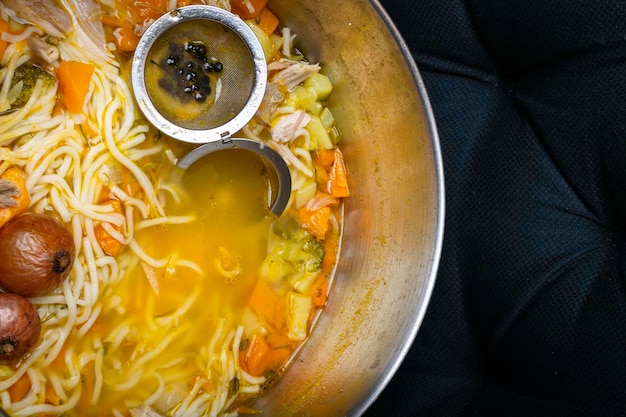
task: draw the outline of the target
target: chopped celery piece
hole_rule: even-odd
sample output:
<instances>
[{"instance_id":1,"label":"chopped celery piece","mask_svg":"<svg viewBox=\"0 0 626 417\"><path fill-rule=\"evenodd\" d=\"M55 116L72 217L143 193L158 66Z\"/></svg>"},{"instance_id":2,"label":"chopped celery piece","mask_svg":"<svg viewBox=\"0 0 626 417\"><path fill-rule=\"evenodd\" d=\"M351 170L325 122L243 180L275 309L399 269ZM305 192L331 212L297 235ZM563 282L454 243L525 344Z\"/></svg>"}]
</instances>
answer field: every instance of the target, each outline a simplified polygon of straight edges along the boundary
<instances>
[{"instance_id":1,"label":"chopped celery piece","mask_svg":"<svg viewBox=\"0 0 626 417\"><path fill-rule=\"evenodd\" d=\"M293 288L296 292L304 295L308 293L319 274L319 271L313 272L308 272L304 271L296 275L293 280Z\"/></svg>"},{"instance_id":2,"label":"chopped celery piece","mask_svg":"<svg viewBox=\"0 0 626 417\"><path fill-rule=\"evenodd\" d=\"M312 143L314 144L316 149L329 149L333 147L333 144L323 124L321 119L317 116L311 116L311 119L305 128L310 134Z\"/></svg>"},{"instance_id":3,"label":"chopped celery piece","mask_svg":"<svg viewBox=\"0 0 626 417\"><path fill-rule=\"evenodd\" d=\"M331 111L326 107L325 106L319 115L323 125L327 131L333 126L334 122L334 116L333 116Z\"/></svg>"},{"instance_id":4,"label":"chopped celery piece","mask_svg":"<svg viewBox=\"0 0 626 417\"><path fill-rule=\"evenodd\" d=\"M277 256L269 255L264 260L261 266L260 271L260 277L270 282L275 282L283 278L293 272L293 269L288 263Z\"/></svg>"},{"instance_id":5,"label":"chopped celery piece","mask_svg":"<svg viewBox=\"0 0 626 417\"><path fill-rule=\"evenodd\" d=\"M287 324L289 331L288 335L291 340L297 341L301 341L305 339L307 335L308 321L312 307L312 302L309 296L304 295L293 292L289 292L287 295L287 303L288 309L287 320Z\"/></svg>"},{"instance_id":6,"label":"chopped celery piece","mask_svg":"<svg viewBox=\"0 0 626 417\"><path fill-rule=\"evenodd\" d=\"M327 99L332 91L332 84L329 78L321 73L316 73L305 79L304 86L315 95L316 99L321 101Z\"/></svg>"}]
</instances>

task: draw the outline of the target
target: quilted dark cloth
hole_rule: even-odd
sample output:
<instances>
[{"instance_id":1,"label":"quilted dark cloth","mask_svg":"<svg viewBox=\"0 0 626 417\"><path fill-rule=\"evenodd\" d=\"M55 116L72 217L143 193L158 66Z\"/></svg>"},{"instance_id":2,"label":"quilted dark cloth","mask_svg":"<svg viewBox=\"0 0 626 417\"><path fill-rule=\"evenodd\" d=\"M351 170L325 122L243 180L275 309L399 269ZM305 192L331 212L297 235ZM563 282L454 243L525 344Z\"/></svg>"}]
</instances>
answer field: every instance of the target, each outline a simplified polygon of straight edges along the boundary
<instances>
[{"instance_id":1,"label":"quilted dark cloth","mask_svg":"<svg viewBox=\"0 0 626 417\"><path fill-rule=\"evenodd\" d=\"M394 378L368 412L366 416L599 417L626 416L626 238L626 1L613 0L586 1L580 0L380 0L412 51L425 83L438 126L444 162L447 206L443 253L432 300L413 347Z\"/></svg>"}]
</instances>

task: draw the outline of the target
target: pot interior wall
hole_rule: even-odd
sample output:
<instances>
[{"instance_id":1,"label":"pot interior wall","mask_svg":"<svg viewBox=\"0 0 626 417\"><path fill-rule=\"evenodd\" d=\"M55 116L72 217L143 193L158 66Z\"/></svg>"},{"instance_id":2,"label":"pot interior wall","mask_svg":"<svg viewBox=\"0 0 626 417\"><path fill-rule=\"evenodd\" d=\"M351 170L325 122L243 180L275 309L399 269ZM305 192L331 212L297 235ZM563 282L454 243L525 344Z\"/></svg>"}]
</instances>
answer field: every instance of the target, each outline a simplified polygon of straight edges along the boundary
<instances>
[{"instance_id":1,"label":"pot interior wall","mask_svg":"<svg viewBox=\"0 0 626 417\"><path fill-rule=\"evenodd\" d=\"M416 69L406 61L405 51L377 3L360 0L270 0L270 6L297 35L296 44L311 62L320 62L335 86L329 106L335 116L342 135L342 146L350 178L351 195L345 203L345 229L339 264L328 305L318 322L312 336L294 362L280 380L254 405L270 416L333 416L361 414L380 392L396 370L414 338L428 303L438 262L442 235L443 193L440 156L434 123Z\"/></svg>"}]
</instances>

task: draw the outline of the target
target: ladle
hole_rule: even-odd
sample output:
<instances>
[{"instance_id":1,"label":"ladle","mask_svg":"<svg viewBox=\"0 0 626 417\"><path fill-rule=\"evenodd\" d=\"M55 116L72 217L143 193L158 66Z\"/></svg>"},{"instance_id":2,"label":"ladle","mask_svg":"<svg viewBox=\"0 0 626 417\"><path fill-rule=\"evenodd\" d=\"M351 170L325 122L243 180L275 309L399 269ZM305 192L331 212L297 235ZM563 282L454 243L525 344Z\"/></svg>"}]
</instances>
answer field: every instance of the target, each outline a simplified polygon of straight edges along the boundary
<instances>
[{"instance_id":1,"label":"ladle","mask_svg":"<svg viewBox=\"0 0 626 417\"><path fill-rule=\"evenodd\" d=\"M207 154L227 149L245 149L256 153L266 165L271 189L270 210L279 217L288 203L291 190L291 177L287 164L276 151L259 141L231 137L252 119L262 102L267 82L267 64L262 46L251 28L235 14L213 6L194 5L179 8L165 14L150 25L139 41L132 63L132 83L136 100L147 119L158 129L167 135L179 140L200 145L179 160L178 166L185 170Z\"/></svg>"}]
</instances>

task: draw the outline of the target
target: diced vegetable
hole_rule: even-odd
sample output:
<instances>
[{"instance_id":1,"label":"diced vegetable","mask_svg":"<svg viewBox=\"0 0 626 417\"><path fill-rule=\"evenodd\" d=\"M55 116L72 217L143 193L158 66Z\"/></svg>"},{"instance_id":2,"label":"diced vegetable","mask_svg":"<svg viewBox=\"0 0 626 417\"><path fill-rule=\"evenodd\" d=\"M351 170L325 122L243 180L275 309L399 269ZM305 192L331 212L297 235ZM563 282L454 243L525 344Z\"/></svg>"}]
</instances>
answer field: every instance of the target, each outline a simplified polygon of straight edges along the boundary
<instances>
[{"instance_id":1,"label":"diced vegetable","mask_svg":"<svg viewBox=\"0 0 626 417\"><path fill-rule=\"evenodd\" d=\"M118 0L117 9L126 11L133 22L133 23L141 25L151 20L155 20L167 12L169 0L144 0L140 1L134 0Z\"/></svg>"},{"instance_id":2,"label":"diced vegetable","mask_svg":"<svg viewBox=\"0 0 626 417\"><path fill-rule=\"evenodd\" d=\"M266 34L271 35L275 31L278 26L279 22L278 18L274 14L268 7L264 7L261 11L258 17L258 25Z\"/></svg>"},{"instance_id":3,"label":"diced vegetable","mask_svg":"<svg viewBox=\"0 0 626 417\"><path fill-rule=\"evenodd\" d=\"M262 376L271 365L272 355L271 349L265 338L259 334L253 334L247 341L246 349L239 354L240 365L245 371L254 376Z\"/></svg>"},{"instance_id":4,"label":"diced vegetable","mask_svg":"<svg viewBox=\"0 0 626 417\"><path fill-rule=\"evenodd\" d=\"M121 242L111 236L104 228L100 222L94 228L95 237L103 251L107 254L114 257L118 256L123 246ZM113 208L116 213L122 214L123 212L122 202L112 198L109 203ZM109 224L113 229L121 233L123 225L115 226L117 225Z\"/></svg>"},{"instance_id":5,"label":"diced vegetable","mask_svg":"<svg viewBox=\"0 0 626 417\"><path fill-rule=\"evenodd\" d=\"M25 372L15 383L8 388L8 392L10 396L12 402L17 402L22 400L28 393L31 387L31 382L29 377Z\"/></svg>"},{"instance_id":6,"label":"diced vegetable","mask_svg":"<svg viewBox=\"0 0 626 417\"><path fill-rule=\"evenodd\" d=\"M284 235L272 234L268 246L271 254L282 259L290 264L293 268L293 272L315 272L321 267L324 251L323 244L307 231L301 229Z\"/></svg>"},{"instance_id":7,"label":"diced vegetable","mask_svg":"<svg viewBox=\"0 0 626 417\"><path fill-rule=\"evenodd\" d=\"M0 195L0 227L16 216L26 211L30 203L30 197L26 188L24 174L21 169L14 167L10 167L0 176L0 180L5 181L4 185L8 188L5 195Z\"/></svg>"},{"instance_id":8,"label":"diced vegetable","mask_svg":"<svg viewBox=\"0 0 626 417\"><path fill-rule=\"evenodd\" d=\"M309 133L311 137L311 140L315 145L317 149L329 149L333 147L333 144L321 120L318 116L311 116L311 119L305 128Z\"/></svg>"},{"instance_id":9,"label":"diced vegetable","mask_svg":"<svg viewBox=\"0 0 626 417\"><path fill-rule=\"evenodd\" d=\"M139 42L140 37L136 35L134 29L131 27L117 27L113 32L114 41L116 45L119 52L133 52L136 48Z\"/></svg>"},{"instance_id":10,"label":"diced vegetable","mask_svg":"<svg viewBox=\"0 0 626 417\"><path fill-rule=\"evenodd\" d=\"M274 54L275 50L274 44L271 39L269 35L260 28L257 24L250 20L246 22L260 42L264 52L266 60L269 62Z\"/></svg>"},{"instance_id":11,"label":"diced vegetable","mask_svg":"<svg viewBox=\"0 0 626 417\"><path fill-rule=\"evenodd\" d=\"M331 129L334 123L334 117L331 112L327 107L324 107L322 111L319 116L325 129L327 130Z\"/></svg>"},{"instance_id":12,"label":"diced vegetable","mask_svg":"<svg viewBox=\"0 0 626 417\"><path fill-rule=\"evenodd\" d=\"M312 309L312 303L311 299L308 295L304 295L293 292L289 292L287 295L287 304L288 308L287 321L289 332L288 336L291 340L300 341L306 339L310 313Z\"/></svg>"},{"instance_id":13,"label":"diced vegetable","mask_svg":"<svg viewBox=\"0 0 626 417\"><path fill-rule=\"evenodd\" d=\"M336 198L341 198L349 196L350 192L348 186L346 169L342 154L338 149L336 149L334 162L330 170L328 184L328 193Z\"/></svg>"},{"instance_id":14,"label":"diced vegetable","mask_svg":"<svg viewBox=\"0 0 626 417\"><path fill-rule=\"evenodd\" d=\"M67 108L72 113L78 113L82 112L85 99L89 90L92 75L95 69L94 64L75 61L62 61L56 71L59 82L59 88L61 99Z\"/></svg>"},{"instance_id":15,"label":"diced vegetable","mask_svg":"<svg viewBox=\"0 0 626 417\"><path fill-rule=\"evenodd\" d=\"M101 18L103 24L112 28L108 40L115 43L117 50L121 52L131 52L135 50L139 40L139 36L136 35L133 24L129 21L108 15L106 15Z\"/></svg>"},{"instance_id":16,"label":"diced vegetable","mask_svg":"<svg viewBox=\"0 0 626 417\"><path fill-rule=\"evenodd\" d=\"M287 106L291 106L297 109L308 111L307 112L312 115L315 115L321 112L323 106L317 100L314 92L309 90L303 86L297 86L294 90L289 93L285 103Z\"/></svg>"},{"instance_id":17,"label":"diced vegetable","mask_svg":"<svg viewBox=\"0 0 626 417\"><path fill-rule=\"evenodd\" d=\"M270 282L274 282L279 280L283 278L292 272L293 272L291 266L286 262L279 257L268 255L264 260L261 266L260 273L260 277Z\"/></svg>"},{"instance_id":18,"label":"diced vegetable","mask_svg":"<svg viewBox=\"0 0 626 417\"><path fill-rule=\"evenodd\" d=\"M242 18L245 19L253 19L257 17L261 12L266 5L267 0L231 0L231 10Z\"/></svg>"},{"instance_id":19,"label":"diced vegetable","mask_svg":"<svg viewBox=\"0 0 626 417\"><path fill-rule=\"evenodd\" d=\"M325 169L330 169L335 160L335 149L318 149L317 153L316 162L317 164Z\"/></svg>"},{"instance_id":20,"label":"diced vegetable","mask_svg":"<svg viewBox=\"0 0 626 417\"><path fill-rule=\"evenodd\" d=\"M335 264L337 259L338 249L338 236L329 236L324 241L324 248L325 254L323 259L322 268L322 274L326 275L330 274Z\"/></svg>"},{"instance_id":21,"label":"diced vegetable","mask_svg":"<svg viewBox=\"0 0 626 417\"><path fill-rule=\"evenodd\" d=\"M319 274L317 277L310 290L310 294L314 308L320 308L324 307L327 301L328 288L329 284L329 279L325 276L323 274Z\"/></svg>"},{"instance_id":22,"label":"diced vegetable","mask_svg":"<svg viewBox=\"0 0 626 417\"><path fill-rule=\"evenodd\" d=\"M347 181L347 176L345 164L341 151L337 149L327 149L329 150L320 149L318 150L316 160L317 164L325 169L328 175L325 188L330 195L335 198L341 198L349 196L350 193Z\"/></svg>"},{"instance_id":23,"label":"diced vegetable","mask_svg":"<svg viewBox=\"0 0 626 417\"><path fill-rule=\"evenodd\" d=\"M312 211L310 211L305 207L300 208L298 211L298 215L304 229L306 230L317 239L323 240L329 228L330 212L330 207L326 206Z\"/></svg>"},{"instance_id":24,"label":"diced vegetable","mask_svg":"<svg viewBox=\"0 0 626 417\"><path fill-rule=\"evenodd\" d=\"M11 107L16 108L23 107L30 98L38 80L42 80L44 89L48 89L53 87L56 81L55 77L38 66L30 64L25 64L16 68L11 81L11 91L10 95L14 94L11 100Z\"/></svg>"},{"instance_id":25,"label":"diced vegetable","mask_svg":"<svg viewBox=\"0 0 626 417\"><path fill-rule=\"evenodd\" d=\"M281 299L264 280L260 279L254 289L249 302L249 306L266 321L268 325L272 327L277 331L281 331L286 321L284 303Z\"/></svg>"},{"instance_id":26,"label":"diced vegetable","mask_svg":"<svg viewBox=\"0 0 626 417\"><path fill-rule=\"evenodd\" d=\"M0 35L5 32L9 32L10 30L10 26L9 22L5 20L0 18ZM9 43L0 39L0 59L2 58L6 49Z\"/></svg>"},{"instance_id":27,"label":"diced vegetable","mask_svg":"<svg viewBox=\"0 0 626 417\"><path fill-rule=\"evenodd\" d=\"M310 91L315 95L316 99L321 101L326 100L332 91L332 84L329 78L325 75L321 74L317 72L308 77L304 82L304 87Z\"/></svg>"},{"instance_id":28,"label":"diced vegetable","mask_svg":"<svg viewBox=\"0 0 626 417\"><path fill-rule=\"evenodd\" d=\"M316 182L309 178L302 187L298 188L295 193L295 204L296 208L300 208L306 204L314 195L317 189L317 185Z\"/></svg>"},{"instance_id":29,"label":"diced vegetable","mask_svg":"<svg viewBox=\"0 0 626 417\"><path fill-rule=\"evenodd\" d=\"M306 271L298 274L293 280L293 289L297 292L301 294L308 294L312 287L316 279L319 275L319 272L306 272Z\"/></svg>"},{"instance_id":30,"label":"diced vegetable","mask_svg":"<svg viewBox=\"0 0 626 417\"><path fill-rule=\"evenodd\" d=\"M270 347L271 351L271 359L270 364L272 369L278 370L279 367L285 364L285 363L291 354L293 350L293 343L286 337L276 333L271 333L265 338Z\"/></svg>"}]
</instances>

